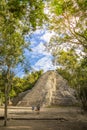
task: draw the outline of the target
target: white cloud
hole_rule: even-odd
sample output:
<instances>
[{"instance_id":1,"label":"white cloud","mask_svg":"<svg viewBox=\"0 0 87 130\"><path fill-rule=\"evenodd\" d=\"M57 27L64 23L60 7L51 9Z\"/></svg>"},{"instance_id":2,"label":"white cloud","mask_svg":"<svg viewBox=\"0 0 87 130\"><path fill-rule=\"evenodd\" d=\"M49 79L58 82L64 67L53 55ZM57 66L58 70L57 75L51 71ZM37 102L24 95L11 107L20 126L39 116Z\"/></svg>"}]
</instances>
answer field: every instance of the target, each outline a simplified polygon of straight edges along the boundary
<instances>
[{"instance_id":1,"label":"white cloud","mask_svg":"<svg viewBox=\"0 0 87 130\"><path fill-rule=\"evenodd\" d=\"M45 57L43 58L39 60L38 59L38 63L37 61L36 63L33 67L32 65L33 69L38 70L42 69L46 72L48 70L53 70L54 68L54 66L53 65L50 57Z\"/></svg>"},{"instance_id":2,"label":"white cloud","mask_svg":"<svg viewBox=\"0 0 87 130\"><path fill-rule=\"evenodd\" d=\"M31 65L34 70L38 70L43 69L45 71L50 70L48 69L53 69L54 67L52 61L53 58L51 54L46 51L46 47L47 46L43 45L49 42L51 37L51 36L54 34L47 31L45 31L45 32L41 30L37 30L34 34L34 35L31 40L32 44L31 42L32 53L31 51L30 54L32 56L29 57L29 53L27 56L31 59L30 60Z\"/></svg>"},{"instance_id":3,"label":"white cloud","mask_svg":"<svg viewBox=\"0 0 87 130\"><path fill-rule=\"evenodd\" d=\"M32 48L32 51L35 52L39 53L43 53L45 49L45 47L42 42L40 44Z\"/></svg>"},{"instance_id":4,"label":"white cloud","mask_svg":"<svg viewBox=\"0 0 87 130\"><path fill-rule=\"evenodd\" d=\"M50 39L54 33L54 32L49 33L51 32L45 32L45 33L41 38L42 40L43 38L45 42L46 41L48 44L50 40Z\"/></svg>"}]
</instances>

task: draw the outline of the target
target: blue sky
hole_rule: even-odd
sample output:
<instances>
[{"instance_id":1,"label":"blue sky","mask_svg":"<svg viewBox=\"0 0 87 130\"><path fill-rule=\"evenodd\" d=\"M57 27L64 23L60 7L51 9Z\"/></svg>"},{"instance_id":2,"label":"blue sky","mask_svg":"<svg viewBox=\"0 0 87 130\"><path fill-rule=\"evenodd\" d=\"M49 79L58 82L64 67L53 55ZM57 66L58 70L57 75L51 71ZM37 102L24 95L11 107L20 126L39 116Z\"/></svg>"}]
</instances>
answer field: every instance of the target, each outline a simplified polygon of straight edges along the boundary
<instances>
[{"instance_id":1,"label":"blue sky","mask_svg":"<svg viewBox=\"0 0 87 130\"><path fill-rule=\"evenodd\" d=\"M38 70L43 69L45 71L50 70L48 69L53 69L53 65L52 62L53 56L49 53L47 52L45 44L47 44L50 40L51 34L49 32L41 30L37 30L34 34L33 33L30 39L31 43L30 47L32 51L29 52L28 50L25 51L26 55L26 59L29 60L30 64L34 70Z\"/></svg>"},{"instance_id":2,"label":"blue sky","mask_svg":"<svg viewBox=\"0 0 87 130\"><path fill-rule=\"evenodd\" d=\"M51 54L52 53L47 52L46 46L45 45L49 42L52 35L50 32L42 30L37 30L30 36L32 37L27 36L26 39L26 40L28 43L30 39L31 44L30 47L32 51L29 51L27 48L25 51L26 60L29 65L30 63L30 65L32 68L32 70L37 71L42 69L45 73L47 70L53 70L54 68L52 61L53 57ZM17 76L19 76L23 77L24 75L24 74L22 71L18 73ZM20 69L20 65L18 68Z\"/></svg>"}]
</instances>

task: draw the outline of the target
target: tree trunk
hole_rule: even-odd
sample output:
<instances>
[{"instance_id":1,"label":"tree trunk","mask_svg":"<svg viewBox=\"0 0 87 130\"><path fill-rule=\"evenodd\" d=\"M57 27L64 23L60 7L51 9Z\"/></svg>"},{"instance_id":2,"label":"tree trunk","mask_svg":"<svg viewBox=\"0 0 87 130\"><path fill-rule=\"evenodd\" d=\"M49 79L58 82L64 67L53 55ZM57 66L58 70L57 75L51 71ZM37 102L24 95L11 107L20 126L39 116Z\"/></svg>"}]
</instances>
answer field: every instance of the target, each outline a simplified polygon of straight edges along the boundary
<instances>
[{"instance_id":1,"label":"tree trunk","mask_svg":"<svg viewBox=\"0 0 87 130\"><path fill-rule=\"evenodd\" d=\"M6 81L5 88L5 102L4 115L4 126L7 126L7 113L8 99L8 95L10 90L12 79L11 81L10 72L10 67L8 65L8 69L6 75L6 79L5 83Z\"/></svg>"},{"instance_id":2,"label":"tree trunk","mask_svg":"<svg viewBox=\"0 0 87 130\"><path fill-rule=\"evenodd\" d=\"M5 102L4 115L4 126L7 126L7 111L8 99L8 98L7 85L6 83L5 90Z\"/></svg>"}]
</instances>

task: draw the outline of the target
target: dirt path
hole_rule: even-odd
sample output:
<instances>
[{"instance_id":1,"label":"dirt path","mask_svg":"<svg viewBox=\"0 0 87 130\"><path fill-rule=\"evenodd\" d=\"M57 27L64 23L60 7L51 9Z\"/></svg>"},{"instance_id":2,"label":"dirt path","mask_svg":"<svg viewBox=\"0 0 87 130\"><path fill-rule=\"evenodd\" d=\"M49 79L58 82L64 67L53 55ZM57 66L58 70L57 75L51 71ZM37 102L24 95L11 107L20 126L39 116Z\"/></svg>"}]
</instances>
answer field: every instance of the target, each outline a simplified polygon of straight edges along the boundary
<instances>
[{"instance_id":1,"label":"dirt path","mask_svg":"<svg viewBox=\"0 0 87 130\"><path fill-rule=\"evenodd\" d=\"M8 121L8 125L7 127L3 127L3 125L2 127L3 121L0 120L0 130L87 130L87 122L73 121L65 121L51 120L10 120Z\"/></svg>"},{"instance_id":2,"label":"dirt path","mask_svg":"<svg viewBox=\"0 0 87 130\"><path fill-rule=\"evenodd\" d=\"M66 107L50 108L41 108L41 110L39 114L36 112L34 112L30 109L32 108L14 107L9 107L8 110L8 118L7 127L3 127L4 122L5 121L1 119L0 122L0 130L87 130L87 113L82 114L79 108ZM0 115L3 115L3 108L0 108Z\"/></svg>"}]
</instances>

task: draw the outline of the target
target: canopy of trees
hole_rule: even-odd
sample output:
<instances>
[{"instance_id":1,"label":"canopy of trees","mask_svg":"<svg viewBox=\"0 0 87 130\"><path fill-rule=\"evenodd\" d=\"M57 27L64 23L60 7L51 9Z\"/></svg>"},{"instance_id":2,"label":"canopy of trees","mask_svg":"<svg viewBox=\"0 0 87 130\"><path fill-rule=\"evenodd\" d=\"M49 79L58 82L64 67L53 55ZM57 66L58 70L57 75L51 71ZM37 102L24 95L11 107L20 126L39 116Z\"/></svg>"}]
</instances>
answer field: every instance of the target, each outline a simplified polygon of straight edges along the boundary
<instances>
[{"instance_id":1,"label":"canopy of trees","mask_svg":"<svg viewBox=\"0 0 87 130\"><path fill-rule=\"evenodd\" d=\"M42 75L43 71L42 70L40 71L32 72L32 73L27 75L22 78L18 77L14 77L13 80L10 91L9 92L9 97L12 101L12 98L15 98L13 97L18 96L19 93L26 91L30 89L32 89L32 86L33 88L35 84L39 77ZM5 100L4 99L4 86L3 88L4 83L3 80L0 82L1 90L2 90L1 93L0 93L3 98L2 97L1 101L2 106ZM3 78L2 76L1 79L3 79Z\"/></svg>"},{"instance_id":2,"label":"canopy of trees","mask_svg":"<svg viewBox=\"0 0 87 130\"><path fill-rule=\"evenodd\" d=\"M25 35L28 33L30 33L36 29L37 27L40 28L43 24L46 18L44 14L44 2L41 0L4 0L0 0L0 55L0 75L3 75L0 77L3 77L3 81L4 85L3 86L5 89L5 124L6 126L7 114L7 101L8 95L12 85L13 81L15 75L14 70L17 66L19 64L23 63L24 55L23 56L24 48L28 46L29 46L29 44L25 42Z\"/></svg>"},{"instance_id":3,"label":"canopy of trees","mask_svg":"<svg viewBox=\"0 0 87 130\"><path fill-rule=\"evenodd\" d=\"M50 2L50 6L49 9L51 13L50 20L49 28L53 30L55 32L53 38L52 38L48 47L52 50L52 53L56 59L56 63L57 61L60 66L60 69L58 69L58 72L62 75L69 81L70 85L74 87L77 91L78 97L80 100L84 109L87 109L87 0L81 1L83 0L53 0Z\"/></svg>"}]
</instances>

